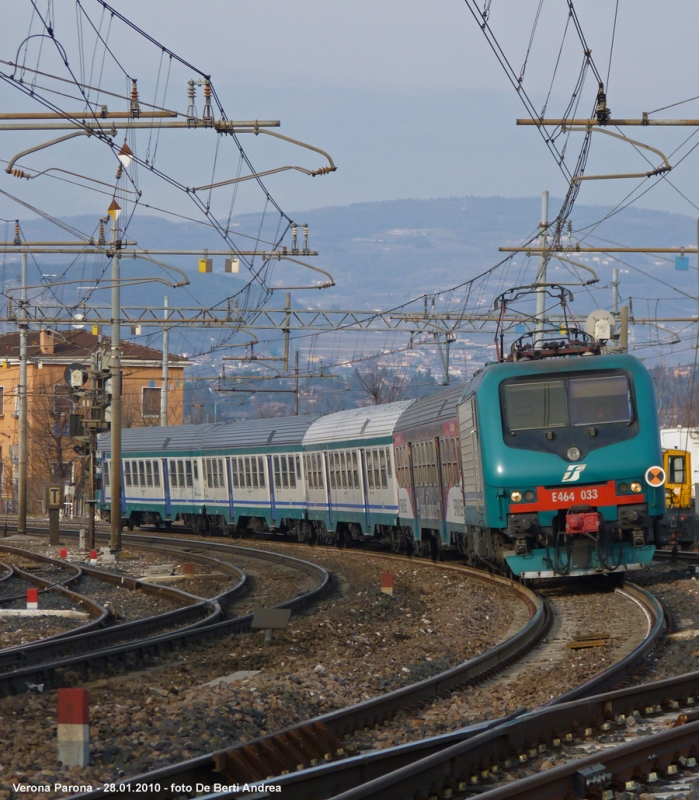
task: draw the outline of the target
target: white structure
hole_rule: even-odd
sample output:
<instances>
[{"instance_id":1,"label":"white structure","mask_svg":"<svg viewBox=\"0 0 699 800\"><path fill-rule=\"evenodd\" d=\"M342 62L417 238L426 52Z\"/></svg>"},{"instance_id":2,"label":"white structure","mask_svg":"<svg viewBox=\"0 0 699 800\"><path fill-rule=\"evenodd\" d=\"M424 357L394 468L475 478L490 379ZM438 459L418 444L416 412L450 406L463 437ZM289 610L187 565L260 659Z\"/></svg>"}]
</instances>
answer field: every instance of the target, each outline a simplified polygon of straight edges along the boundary
<instances>
[{"instance_id":1,"label":"white structure","mask_svg":"<svg viewBox=\"0 0 699 800\"><path fill-rule=\"evenodd\" d=\"M663 449L674 449L685 450L690 453L691 461L691 472L692 496L695 496L696 483L699 483L699 428L676 427L676 428L661 429L661 444Z\"/></svg>"}]
</instances>

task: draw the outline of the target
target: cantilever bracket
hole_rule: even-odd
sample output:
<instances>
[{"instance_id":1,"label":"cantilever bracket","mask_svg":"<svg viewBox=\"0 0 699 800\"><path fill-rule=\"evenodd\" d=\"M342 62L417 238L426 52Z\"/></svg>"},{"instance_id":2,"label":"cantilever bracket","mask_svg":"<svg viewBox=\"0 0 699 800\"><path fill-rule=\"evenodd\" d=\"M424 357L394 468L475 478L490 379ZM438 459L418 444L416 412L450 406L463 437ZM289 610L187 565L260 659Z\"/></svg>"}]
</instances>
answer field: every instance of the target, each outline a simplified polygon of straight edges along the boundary
<instances>
[{"instance_id":1,"label":"cantilever bracket","mask_svg":"<svg viewBox=\"0 0 699 800\"><path fill-rule=\"evenodd\" d=\"M572 179L575 184L585 180L599 180L633 178L646 178L665 173L671 171L672 167L664 154L659 150L651 146L625 136L621 134L610 131L604 128L589 126L582 127L574 126L566 126L565 123L562 127L563 132L567 131L578 132L595 132L604 134L621 140L636 146L650 151L661 157L664 162L662 166L647 172L641 173L611 174L587 176L579 176Z\"/></svg>"}]
</instances>

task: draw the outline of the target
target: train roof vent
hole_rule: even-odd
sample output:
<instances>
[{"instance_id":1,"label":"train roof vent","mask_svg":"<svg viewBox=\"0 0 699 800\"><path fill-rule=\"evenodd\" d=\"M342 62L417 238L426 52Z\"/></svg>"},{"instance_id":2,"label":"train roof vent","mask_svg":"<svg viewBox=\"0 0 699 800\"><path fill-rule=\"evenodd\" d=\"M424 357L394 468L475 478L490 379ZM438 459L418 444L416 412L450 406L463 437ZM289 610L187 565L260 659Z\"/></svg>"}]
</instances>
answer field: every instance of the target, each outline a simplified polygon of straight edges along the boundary
<instances>
[{"instance_id":1,"label":"train roof vent","mask_svg":"<svg viewBox=\"0 0 699 800\"><path fill-rule=\"evenodd\" d=\"M162 449L167 449L169 444L171 440L171 437L167 437L164 441L162 447Z\"/></svg>"},{"instance_id":2,"label":"train roof vent","mask_svg":"<svg viewBox=\"0 0 699 800\"><path fill-rule=\"evenodd\" d=\"M276 429L273 429L270 433L267 439L267 444L269 444L271 443L276 432Z\"/></svg>"},{"instance_id":3,"label":"train roof vent","mask_svg":"<svg viewBox=\"0 0 699 800\"><path fill-rule=\"evenodd\" d=\"M364 433L371 420L370 418L367 418L364 422L362 427L360 431L360 435Z\"/></svg>"}]
</instances>

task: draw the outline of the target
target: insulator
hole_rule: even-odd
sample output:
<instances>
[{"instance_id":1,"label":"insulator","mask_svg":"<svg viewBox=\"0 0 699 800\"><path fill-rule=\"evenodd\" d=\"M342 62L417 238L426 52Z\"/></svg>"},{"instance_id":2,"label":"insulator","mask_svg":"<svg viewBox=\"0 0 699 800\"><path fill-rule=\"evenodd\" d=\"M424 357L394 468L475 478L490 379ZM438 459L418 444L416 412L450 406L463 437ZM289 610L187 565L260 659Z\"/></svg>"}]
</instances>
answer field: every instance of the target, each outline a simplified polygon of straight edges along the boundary
<instances>
[{"instance_id":1,"label":"insulator","mask_svg":"<svg viewBox=\"0 0 699 800\"><path fill-rule=\"evenodd\" d=\"M136 118L140 116L140 109L138 93L137 87L137 83L136 79L133 79L132 82L131 99L130 106L130 112L132 117Z\"/></svg>"},{"instance_id":2,"label":"insulator","mask_svg":"<svg viewBox=\"0 0 699 800\"><path fill-rule=\"evenodd\" d=\"M303 246L304 252L308 252L309 246L308 247L309 232L309 228L308 224L304 224L303 228L304 230L304 244Z\"/></svg>"},{"instance_id":3,"label":"insulator","mask_svg":"<svg viewBox=\"0 0 699 800\"><path fill-rule=\"evenodd\" d=\"M187 116L189 120L195 120L197 116L195 104L195 92L196 94L195 83L193 79L188 82L188 88L187 92L188 98L188 103Z\"/></svg>"},{"instance_id":4,"label":"insulator","mask_svg":"<svg viewBox=\"0 0 699 800\"><path fill-rule=\"evenodd\" d=\"M101 246L105 243L104 228L104 223L101 219L100 221L99 226L99 235L98 242Z\"/></svg>"},{"instance_id":5,"label":"insulator","mask_svg":"<svg viewBox=\"0 0 699 800\"><path fill-rule=\"evenodd\" d=\"M25 173L20 169L13 169L11 174L15 177L20 178L25 178L29 179L30 177L29 175Z\"/></svg>"},{"instance_id":6,"label":"insulator","mask_svg":"<svg viewBox=\"0 0 699 800\"><path fill-rule=\"evenodd\" d=\"M20 245L21 243L20 233L19 220L16 220L15 225L15 231L14 244L16 245Z\"/></svg>"},{"instance_id":7,"label":"insulator","mask_svg":"<svg viewBox=\"0 0 699 800\"><path fill-rule=\"evenodd\" d=\"M213 111L211 104L211 87L208 79L204 84L204 95L205 103L202 115L202 119L205 121L213 121L214 116Z\"/></svg>"},{"instance_id":8,"label":"insulator","mask_svg":"<svg viewBox=\"0 0 699 800\"><path fill-rule=\"evenodd\" d=\"M292 229L292 252L297 252L297 226L293 224Z\"/></svg>"},{"instance_id":9,"label":"insulator","mask_svg":"<svg viewBox=\"0 0 699 800\"><path fill-rule=\"evenodd\" d=\"M123 168L121 164L119 164L116 174L115 179L118 180L122 177Z\"/></svg>"}]
</instances>

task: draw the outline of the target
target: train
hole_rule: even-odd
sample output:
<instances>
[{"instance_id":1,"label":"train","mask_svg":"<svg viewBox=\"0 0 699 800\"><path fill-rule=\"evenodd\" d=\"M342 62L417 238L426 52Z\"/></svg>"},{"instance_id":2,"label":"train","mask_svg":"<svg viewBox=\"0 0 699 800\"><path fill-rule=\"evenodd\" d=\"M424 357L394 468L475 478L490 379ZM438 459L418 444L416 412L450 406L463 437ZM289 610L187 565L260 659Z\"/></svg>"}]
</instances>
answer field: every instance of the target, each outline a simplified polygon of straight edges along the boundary
<instances>
[{"instance_id":1,"label":"train","mask_svg":"<svg viewBox=\"0 0 699 800\"><path fill-rule=\"evenodd\" d=\"M131 528L145 524L168 527L178 519L198 533L243 534L248 531L277 533L304 542L352 546L359 543L381 544L393 550L442 559L453 553L472 564L528 580L617 573L643 568L652 560L666 503L665 478L652 378L641 362L629 354L606 354L577 338L537 349L520 348L508 358L487 364L465 384L444 388L427 397L324 414L122 430L122 521ZM99 508L103 519L110 515L110 436L98 438Z\"/></svg>"}]
</instances>

